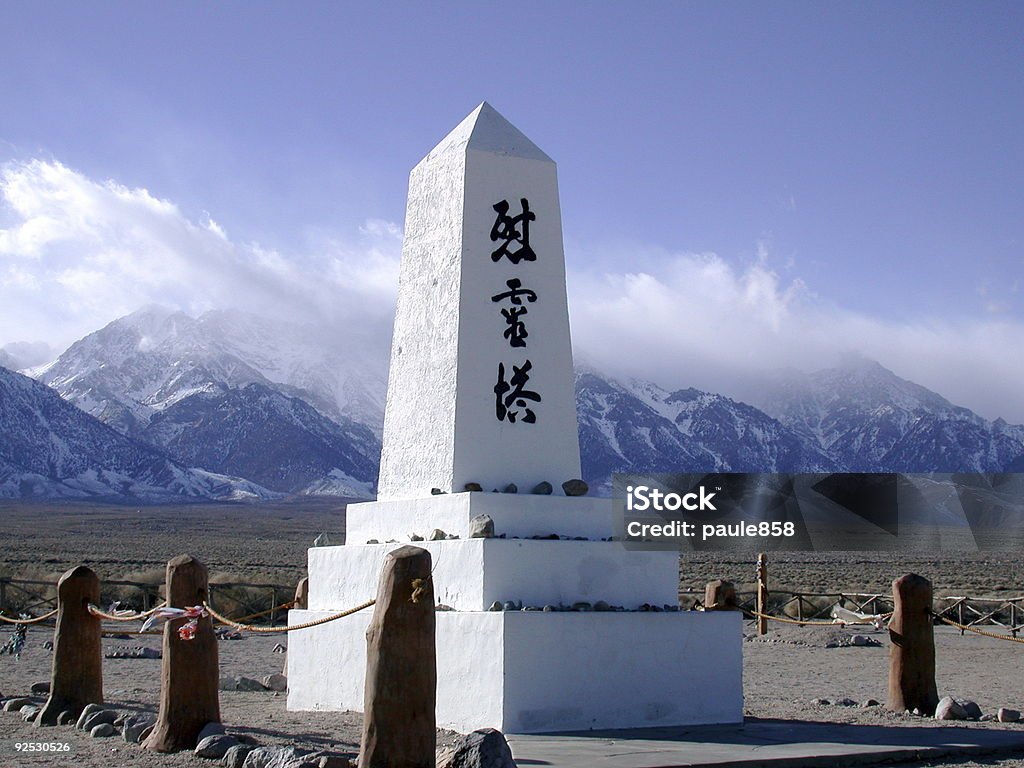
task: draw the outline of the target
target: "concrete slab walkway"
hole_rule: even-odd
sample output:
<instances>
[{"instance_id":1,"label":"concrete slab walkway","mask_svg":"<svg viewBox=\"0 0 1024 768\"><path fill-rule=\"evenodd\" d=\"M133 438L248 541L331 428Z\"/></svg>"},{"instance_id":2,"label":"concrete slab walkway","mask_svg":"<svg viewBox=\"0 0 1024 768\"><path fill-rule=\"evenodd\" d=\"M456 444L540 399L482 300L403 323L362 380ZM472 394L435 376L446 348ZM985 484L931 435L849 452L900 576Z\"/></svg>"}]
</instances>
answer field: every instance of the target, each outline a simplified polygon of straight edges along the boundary
<instances>
[{"instance_id":1,"label":"concrete slab walkway","mask_svg":"<svg viewBox=\"0 0 1024 768\"><path fill-rule=\"evenodd\" d=\"M858 725L748 718L745 725L663 728L537 735L508 735L508 740L518 766L556 766L569 768L693 768L700 766L772 766L776 768L801 768L867 765L893 761L932 760L954 756L995 755L1024 757L1024 726L1008 726L1004 729L980 727L929 727Z\"/></svg>"}]
</instances>

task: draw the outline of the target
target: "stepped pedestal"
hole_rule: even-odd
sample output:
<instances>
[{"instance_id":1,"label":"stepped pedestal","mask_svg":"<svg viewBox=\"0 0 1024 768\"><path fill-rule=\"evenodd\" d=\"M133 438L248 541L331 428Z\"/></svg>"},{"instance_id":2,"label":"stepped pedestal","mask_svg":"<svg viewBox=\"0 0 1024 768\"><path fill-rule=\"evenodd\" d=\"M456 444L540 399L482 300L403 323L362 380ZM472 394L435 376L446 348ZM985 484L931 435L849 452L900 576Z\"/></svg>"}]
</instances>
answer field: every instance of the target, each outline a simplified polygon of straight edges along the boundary
<instances>
[{"instance_id":1,"label":"stepped pedestal","mask_svg":"<svg viewBox=\"0 0 1024 768\"><path fill-rule=\"evenodd\" d=\"M664 725L742 722L742 637L740 613L637 612L643 604L660 607L677 605L678 555L672 552L632 552L617 542L594 540L470 539L415 542L430 551L434 565L434 591L438 602L454 610L437 612L438 725L460 731L489 727L519 733ZM470 514L485 509L494 517L497 532L507 536L610 534L612 503L608 500L464 493L415 500L351 505L349 516L360 537L377 538L399 532L427 534L423 521L445 521L447 532L465 536ZM289 710L362 710L367 626L370 610L289 636ZM289 612L290 624L301 623L349 608L373 596L386 553L402 544L353 544L309 549L309 610ZM544 610L488 611L492 603L521 602L524 608L564 607L601 601L627 610L619 612Z\"/></svg>"}]
</instances>

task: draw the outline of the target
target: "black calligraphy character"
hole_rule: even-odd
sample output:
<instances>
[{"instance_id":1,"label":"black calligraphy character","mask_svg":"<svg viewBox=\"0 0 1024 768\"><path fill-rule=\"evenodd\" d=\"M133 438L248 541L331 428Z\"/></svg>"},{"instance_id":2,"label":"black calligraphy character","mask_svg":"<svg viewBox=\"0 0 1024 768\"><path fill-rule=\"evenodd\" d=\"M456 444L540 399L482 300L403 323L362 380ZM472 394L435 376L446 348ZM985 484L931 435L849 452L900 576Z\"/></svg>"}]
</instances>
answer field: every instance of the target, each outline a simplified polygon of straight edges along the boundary
<instances>
[{"instance_id":1,"label":"black calligraphy character","mask_svg":"<svg viewBox=\"0 0 1024 768\"><path fill-rule=\"evenodd\" d=\"M492 302L498 302L507 299L511 301L514 305L521 306L523 296L530 303L536 301L537 297L536 293L529 289L523 289L521 281L517 278L513 278L506 281L506 284L509 289L508 291L492 296Z\"/></svg>"},{"instance_id":2,"label":"black calligraphy character","mask_svg":"<svg viewBox=\"0 0 1024 768\"><path fill-rule=\"evenodd\" d=\"M521 261L536 261L536 255L530 245L529 223L536 219L536 215L529 210L529 201L525 198L521 198L522 213L515 216L508 216L510 206L508 202L503 200L491 206L498 213L490 233L491 242L504 241L491 255L492 261L497 262L506 255L513 264L517 264ZM515 251L509 250L512 243L520 243L519 247Z\"/></svg>"},{"instance_id":3,"label":"black calligraphy character","mask_svg":"<svg viewBox=\"0 0 1024 768\"><path fill-rule=\"evenodd\" d=\"M526 347L526 339L529 335L526 329L525 323L519 319L521 315L527 314L527 307L510 307L512 308L502 309L501 312L506 321L507 327L503 333L503 337L509 340L509 346L518 348Z\"/></svg>"},{"instance_id":4,"label":"black calligraphy character","mask_svg":"<svg viewBox=\"0 0 1024 768\"><path fill-rule=\"evenodd\" d=\"M521 316L527 314L527 309L523 304L523 299L531 303L537 300L537 296L534 291L522 288L522 283L517 277L505 281L509 290L491 297L493 302L508 300L515 306L501 310L507 326L503 334L512 347L525 347L528 334Z\"/></svg>"},{"instance_id":5,"label":"black calligraphy character","mask_svg":"<svg viewBox=\"0 0 1024 768\"><path fill-rule=\"evenodd\" d=\"M528 408L526 401L541 402L541 396L537 393L524 388L529 380L529 373L533 364L528 360L520 367L512 366L513 374L509 382L505 382L505 368L503 363L499 363L498 370L498 381L494 388L496 399L496 416L499 421L508 421L515 424L520 412L512 409L513 405L524 410L526 414L521 418L524 423L536 423L536 416L532 409Z\"/></svg>"}]
</instances>

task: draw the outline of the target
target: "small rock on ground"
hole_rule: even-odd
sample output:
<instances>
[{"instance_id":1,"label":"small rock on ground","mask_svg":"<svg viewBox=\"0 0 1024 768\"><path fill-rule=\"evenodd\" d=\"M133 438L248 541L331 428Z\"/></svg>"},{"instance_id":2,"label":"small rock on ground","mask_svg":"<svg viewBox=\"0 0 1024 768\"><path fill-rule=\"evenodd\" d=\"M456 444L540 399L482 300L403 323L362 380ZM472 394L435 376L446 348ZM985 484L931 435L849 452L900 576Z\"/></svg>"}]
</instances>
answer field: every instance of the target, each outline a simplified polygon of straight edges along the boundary
<instances>
[{"instance_id":1,"label":"small rock on ground","mask_svg":"<svg viewBox=\"0 0 1024 768\"><path fill-rule=\"evenodd\" d=\"M223 758L230 748L238 744L238 740L233 736L222 733L209 735L199 741L195 749L195 754L199 757L207 759L219 759Z\"/></svg>"},{"instance_id":2,"label":"small rock on ground","mask_svg":"<svg viewBox=\"0 0 1024 768\"><path fill-rule=\"evenodd\" d=\"M934 716L936 720L967 720L967 711L951 697L947 696L940 700L935 712Z\"/></svg>"},{"instance_id":3,"label":"small rock on ground","mask_svg":"<svg viewBox=\"0 0 1024 768\"><path fill-rule=\"evenodd\" d=\"M437 760L437 768L516 768L512 754L503 734L499 730L487 728L475 731L462 737L451 746L442 751Z\"/></svg>"},{"instance_id":4,"label":"small rock on ground","mask_svg":"<svg viewBox=\"0 0 1024 768\"><path fill-rule=\"evenodd\" d=\"M116 734L116 730L111 722L105 722L97 725L90 729L90 737L98 738L114 736Z\"/></svg>"},{"instance_id":5,"label":"small rock on ground","mask_svg":"<svg viewBox=\"0 0 1024 768\"><path fill-rule=\"evenodd\" d=\"M1002 723L1015 723L1021 721L1021 712L1017 710L1006 708L1005 707L998 710L996 716L997 720Z\"/></svg>"}]
</instances>

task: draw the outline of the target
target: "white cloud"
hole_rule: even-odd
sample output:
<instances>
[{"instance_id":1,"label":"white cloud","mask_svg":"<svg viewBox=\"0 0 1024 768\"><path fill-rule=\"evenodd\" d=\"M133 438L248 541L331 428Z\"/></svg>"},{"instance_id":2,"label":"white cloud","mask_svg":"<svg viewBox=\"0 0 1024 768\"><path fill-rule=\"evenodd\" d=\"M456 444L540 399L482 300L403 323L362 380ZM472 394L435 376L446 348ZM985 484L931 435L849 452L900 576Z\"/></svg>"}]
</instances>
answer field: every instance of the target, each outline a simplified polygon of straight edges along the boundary
<instances>
[{"instance_id":1,"label":"white cloud","mask_svg":"<svg viewBox=\"0 0 1024 768\"><path fill-rule=\"evenodd\" d=\"M113 182L96 182L56 162L38 160L7 165L0 173L0 343L40 339L55 345L68 343L150 302L172 306L195 314L211 308L235 307L327 327L331 342L384 357L388 352L402 234L396 223L371 219L347 237L334 232L310 232L302 246L286 253L234 239L208 214L193 222L172 202ZM1024 423L1024 326L1001 315L968 320L925 318L902 323L884 321L829 305L798 279L782 278L772 269L770 248L760 243L754 263L739 269L712 253L648 253L633 259L644 270L599 273L593 266L570 274L569 289L576 357L610 373L650 378L670 388L691 386L746 397L764 372L787 366L814 369L830 365L855 350L977 412Z\"/></svg>"},{"instance_id":2,"label":"white cloud","mask_svg":"<svg viewBox=\"0 0 1024 768\"><path fill-rule=\"evenodd\" d=\"M358 327L359 337L372 327L382 336L386 354L400 246L400 231L389 222L369 222L349 239L319 237L296 253L281 253L252 244L233 241L208 213L198 222L190 221L173 202L160 199L144 189L131 189L111 181L97 182L57 162L36 160L6 165L0 173L0 283L4 292L0 313L0 342L39 338L63 345L145 304L158 303L194 313L217 307L234 307L301 321L329 323L332 328Z\"/></svg>"},{"instance_id":3,"label":"white cloud","mask_svg":"<svg viewBox=\"0 0 1024 768\"><path fill-rule=\"evenodd\" d=\"M756 263L738 270L714 254L686 253L662 257L656 269L632 273L570 274L569 291L576 358L620 376L649 378L671 388L692 386L751 399L763 373L786 367L814 370L836 364L852 352L874 359L903 377L927 387L990 418L1000 416L1024 424L1024 324L994 319L924 318L909 322L890 322L848 311L820 300L799 278L784 282L769 266L767 255L760 251Z\"/></svg>"}]
</instances>

